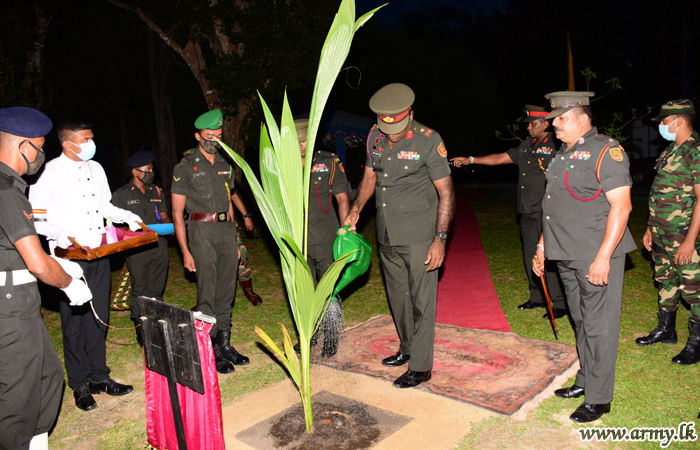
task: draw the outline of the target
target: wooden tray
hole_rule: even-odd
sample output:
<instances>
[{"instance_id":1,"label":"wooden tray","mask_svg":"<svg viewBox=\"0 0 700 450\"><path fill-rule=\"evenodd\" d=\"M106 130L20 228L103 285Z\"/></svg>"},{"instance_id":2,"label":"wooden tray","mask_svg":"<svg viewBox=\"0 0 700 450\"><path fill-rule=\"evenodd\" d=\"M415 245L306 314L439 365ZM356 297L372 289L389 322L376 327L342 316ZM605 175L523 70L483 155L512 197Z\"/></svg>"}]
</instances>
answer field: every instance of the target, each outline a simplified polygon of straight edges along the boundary
<instances>
[{"instance_id":1,"label":"wooden tray","mask_svg":"<svg viewBox=\"0 0 700 450\"><path fill-rule=\"evenodd\" d=\"M78 260L92 260L104 257L116 253L149 244L157 241L158 237L157 233L149 228L143 223L139 223L146 234L121 240L112 244L102 245L96 248L91 249L83 247L73 238L69 236L69 240L73 243L74 248L70 249L64 249L57 246L54 250L55 255L62 258Z\"/></svg>"}]
</instances>

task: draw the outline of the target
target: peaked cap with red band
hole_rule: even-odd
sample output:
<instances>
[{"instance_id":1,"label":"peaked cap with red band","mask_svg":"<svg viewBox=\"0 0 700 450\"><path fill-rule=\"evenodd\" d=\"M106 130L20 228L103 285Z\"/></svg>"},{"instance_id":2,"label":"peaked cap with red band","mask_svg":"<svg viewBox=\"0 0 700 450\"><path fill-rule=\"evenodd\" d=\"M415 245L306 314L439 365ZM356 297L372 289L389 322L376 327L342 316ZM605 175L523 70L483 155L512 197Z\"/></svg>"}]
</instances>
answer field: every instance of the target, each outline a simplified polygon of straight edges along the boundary
<instances>
[{"instance_id":1,"label":"peaked cap with red band","mask_svg":"<svg viewBox=\"0 0 700 450\"><path fill-rule=\"evenodd\" d=\"M590 91L557 91L545 95L545 99L550 100L552 111L544 118L548 119L552 119L563 114L576 107L583 106L588 106L590 103L590 97L594 97L595 93Z\"/></svg>"},{"instance_id":2,"label":"peaked cap with red band","mask_svg":"<svg viewBox=\"0 0 700 450\"><path fill-rule=\"evenodd\" d=\"M385 134L397 134L405 130L410 119L410 115L411 107L415 99L415 95L412 89L406 85L401 83L393 83L385 86L378 90L371 98L369 102L370 109L377 115L377 127Z\"/></svg>"},{"instance_id":3,"label":"peaked cap with red band","mask_svg":"<svg viewBox=\"0 0 700 450\"><path fill-rule=\"evenodd\" d=\"M546 107L531 105L525 105L525 109L528 116L522 120L527 123L533 122L539 119L544 119L550 113L544 108Z\"/></svg>"}]
</instances>

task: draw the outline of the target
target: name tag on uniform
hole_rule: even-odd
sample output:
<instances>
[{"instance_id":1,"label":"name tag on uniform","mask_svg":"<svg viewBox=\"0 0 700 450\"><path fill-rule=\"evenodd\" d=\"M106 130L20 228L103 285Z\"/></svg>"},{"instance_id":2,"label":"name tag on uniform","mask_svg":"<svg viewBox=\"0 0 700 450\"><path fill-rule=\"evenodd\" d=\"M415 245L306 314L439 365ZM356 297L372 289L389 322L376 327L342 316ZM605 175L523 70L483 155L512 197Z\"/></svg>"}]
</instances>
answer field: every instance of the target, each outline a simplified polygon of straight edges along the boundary
<instances>
[{"instance_id":1,"label":"name tag on uniform","mask_svg":"<svg viewBox=\"0 0 700 450\"><path fill-rule=\"evenodd\" d=\"M419 155L418 152L400 151L397 156L399 159L410 160L420 160L420 153Z\"/></svg>"},{"instance_id":2,"label":"name tag on uniform","mask_svg":"<svg viewBox=\"0 0 700 450\"><path fill-rule=\"evenodd\" d=\"M552 154L553 150L552 148L546 147L541 147L537 149L536 153L539 154L545 154L547 155Z\"/></svg>"},{"instance_id":3,"label":"name tag on uniform","mask_svg":"<svg viewBox=\"0 0 700 450\"><path fill-rule=\"evenodd\" d=\"M137 204L139 203L139 200L129 200L131 201L127 201L127 203L128 205Z\"/></svg>"},{"instance_id":4,"label":"name tag on uniform","mask_svg":"<svg viewBox=\"0 0 700 450\"><path fill-rule=\"evenodd\" d=\"M578 150L580 151L575 151L570 155L569 159L582 160L589 160L591 156L590 152L586 151L584 151Z\"/></svg>"},{"instance_id":5,"label":"name tag on uniform","mask_svg":"<svg viewBox=\"0 0 700 450\"><path fill-rule=\"evenodd\" d=\"M202 176L203 176L207 173L205 172L198 172L193 175L193 178L199 177Z\"/></svg>"},{"instance_id":6,"label":"name tag on uniform","mask_svg":"<svg viewBox=\"0 0 700 450\"><path fill-rule=\"evenodd\" d=\"M311 172L327 172L330 170L329 169L325 164L321 163L319 164L317 164L313 165Z\"/></svg>"}]
</instances>

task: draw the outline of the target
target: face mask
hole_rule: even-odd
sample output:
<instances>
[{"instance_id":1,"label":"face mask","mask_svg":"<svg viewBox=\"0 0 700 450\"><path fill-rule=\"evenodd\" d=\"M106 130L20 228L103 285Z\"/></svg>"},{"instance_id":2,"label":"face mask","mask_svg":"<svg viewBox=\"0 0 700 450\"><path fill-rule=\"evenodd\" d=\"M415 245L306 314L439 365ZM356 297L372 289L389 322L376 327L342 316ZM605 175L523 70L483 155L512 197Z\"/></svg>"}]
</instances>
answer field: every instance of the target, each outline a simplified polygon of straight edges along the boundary
<instances>
[{"instance_id":1,"label":"face mask","mask_svg":"<svg viewBox=\"0 0 700 450\"><path fill-rule=\"evenodd\" d=\"M673 133L669 132L669 129L672 124L676 122L677 119L676 119L668 125L664 125L660 124L659 127L659 132L663 138L669 141L675 141L676 137L677 131Z\"/></svg>"},{"instance_id":2,"label":"face mask","mask_svg":"<svg viewBox=\"0 0 700 450\"><path fill-rule=\"evenodd\" d=\"M204 152L211 154L213 154L217 153L219 148L221 148L221 146L218 141L203 140L199 142Z\"/></svg>"},{"instance_id":3,"label":"face mask","mask_svg":"<svg viewBox=\"0 0 700 450\"><path fill-rule=\"evenodd\" d=\"M25 161L27 165L27 170L26 175L33 175L37 173L43 164L45 160L45 153L34 145L32 142L27 142L37 151L37 155L34 161L30 163L24 154L20 153ZM19 144L21 148L21 146L25 141Z\"/></svg>"},{"instance_id":4,"label":"face mask","mask_svg":"<svg viewBox=\"0 0 700 450\"><path fill-rule=\"evenodd\" d=\"M146 185L149 185L153 183L154 179L154 172L145 172L138 169L135 169L143 173L143 177L139 179L141 180L140 181Z\"/></svg>"},{"instance_id":5,"label":"face mask","mask_svg":"<svg viewBox=\"0 0 700 450\"><path fill-rule=\"evenodd\" d=\"M94 157L96 150L96 145L93 139L91 141L78 145L71 142L72 144L81 147L81 153L76 153L72 150L69 150L72 152L84 161L88 161Z\"/></svg>"}]
</instances>

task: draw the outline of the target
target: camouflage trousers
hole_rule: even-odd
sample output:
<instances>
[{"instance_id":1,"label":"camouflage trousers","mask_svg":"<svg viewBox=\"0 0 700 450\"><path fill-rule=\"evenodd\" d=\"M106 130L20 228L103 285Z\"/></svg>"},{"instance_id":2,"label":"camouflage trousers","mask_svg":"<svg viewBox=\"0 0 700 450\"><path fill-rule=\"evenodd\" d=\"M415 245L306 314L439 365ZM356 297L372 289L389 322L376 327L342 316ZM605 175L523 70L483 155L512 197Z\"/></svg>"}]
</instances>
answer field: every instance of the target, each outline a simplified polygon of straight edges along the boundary
<instances>
[{"instance_id":1,"label":"camouflage trousers","mask_svg":"<svg viewBox=\"0 0 700 450\"><path fill-rule=\"evenodd\" d=\"M238 278L239 282L251 280L253 275L249 266L247 255L248 253L246 248L242 241L239 229L237 225L236 230L237 230L236 234L237 244L241 254L239 261L238 270Z\"/></svg>"},{"instance_id":2,"label":"camouflage trousers","mask_svg":"<svg viewBox=\"0 0 700 450\"><path fill-rule=\"evenodd\" d=\"M691 320L700 323L700 246L697 242L690 263L685 265L679 265L674 262L674 256L684 238L684 234L676 233L670 233L666 230L662 230L654 227L652 233L654 243L652 254L654 262L655 278L659 284L659 308L669 312L677 311L681 297L691 306Z\"/></svg>"}]
</instances>

